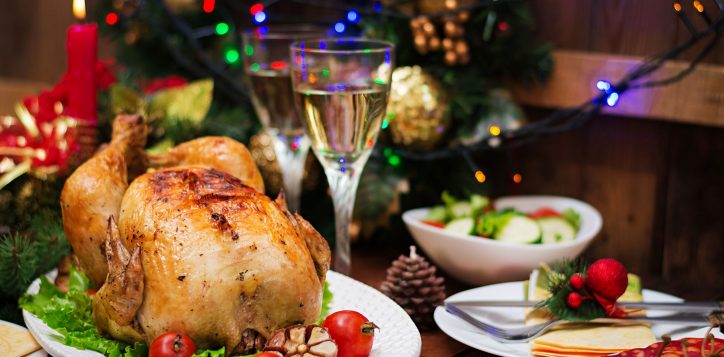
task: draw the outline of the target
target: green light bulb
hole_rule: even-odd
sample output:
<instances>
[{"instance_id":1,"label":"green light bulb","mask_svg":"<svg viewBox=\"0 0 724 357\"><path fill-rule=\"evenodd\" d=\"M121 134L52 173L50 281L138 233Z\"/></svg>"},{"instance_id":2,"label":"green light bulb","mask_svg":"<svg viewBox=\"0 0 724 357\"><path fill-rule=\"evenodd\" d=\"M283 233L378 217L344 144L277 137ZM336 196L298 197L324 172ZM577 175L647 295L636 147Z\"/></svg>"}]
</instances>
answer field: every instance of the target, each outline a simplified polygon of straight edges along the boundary
<instances>
[{"instance_id":1,"label":"green light bulb","mask_svg":"<svg viewBox=\"0 0 724 357\"><path fill-rule=\"evenodd\" d=\"M224 35L228 33L230 29L230 27L227 23L223 22L221 22L216 25L215 30L218 35Z\"/></svg>"},{"instance_id":2,"label":"green light bulb","mask_svg":"<svg viewBox=\"0 0 724 357\"><path fill-rule=\"evenodd\" d=\"M225 54L225 58L228 63L235 63L239 61L240 56L239 52L235 49L228 49Z\"/></svg>"}]
</instances>

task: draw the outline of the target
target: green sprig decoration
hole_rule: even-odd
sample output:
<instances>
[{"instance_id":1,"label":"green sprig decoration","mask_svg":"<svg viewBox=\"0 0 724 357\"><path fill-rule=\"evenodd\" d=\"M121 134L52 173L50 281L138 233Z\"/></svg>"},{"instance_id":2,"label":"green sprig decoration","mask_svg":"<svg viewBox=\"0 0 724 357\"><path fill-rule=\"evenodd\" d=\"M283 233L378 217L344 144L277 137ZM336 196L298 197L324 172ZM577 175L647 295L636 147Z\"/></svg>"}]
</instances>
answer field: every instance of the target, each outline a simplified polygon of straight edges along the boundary
<instances>
[{"instance_id":1,"label":"green sprig decoration","mask_svg":"<svg viewBox=\"0 0 724 357\"><path fill-rule=\"evenodd\" d=\"M555 316L561 319L571 321L588 321L606 316L605 309L584 289L576 290L570 283L571 277L578 273L584 277L588 266L580 259L571 261L567 260L553 264L550 270L546 272L548 283L547 287L552 296L538 304L537 308L547 308ZM567 302L568 295L574 292L580 294L582 298L580 306L575 309L569 306Z\"/></svg>"},{"instance_id":2,"label":"green sprig decoration","mask_svg":"<svg viewBox=\"0 0 724 357\"><path fill-rule=\"evenodd\" d=\"M24 234L18 233L11 233L0 235L0 297L14 299L23 294L31 282L40 275L52 269L62 258L70 253L70 248L63 231L60 215L54 211L46 209L37 213L31 220L28 232Z\"/></svg>"}]
</instances>

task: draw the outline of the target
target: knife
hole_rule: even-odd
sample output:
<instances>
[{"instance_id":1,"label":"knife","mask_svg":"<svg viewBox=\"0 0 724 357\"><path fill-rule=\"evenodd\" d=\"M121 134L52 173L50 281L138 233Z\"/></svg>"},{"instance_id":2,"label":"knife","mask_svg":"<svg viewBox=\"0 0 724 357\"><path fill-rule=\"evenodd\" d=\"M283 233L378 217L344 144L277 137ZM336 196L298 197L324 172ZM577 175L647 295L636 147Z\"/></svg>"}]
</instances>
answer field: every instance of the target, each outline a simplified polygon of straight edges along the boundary
<instances>
[{"instance_id":1,"label":"knife","mask_svg":"<svg viewBox=\"0 0 724 357\"><path fill-rule=\"evenodd\" d=\"M705 314L717 310L724 310L724 301L685 301L681 302L622 302L616 304L624 308L635 309L660 310L681 312L700 313ZM473 300L469 301L448 301L458 306L479 307L534 307L540 302L538 301L493 300Z\"/></svg>"}]
</instances>

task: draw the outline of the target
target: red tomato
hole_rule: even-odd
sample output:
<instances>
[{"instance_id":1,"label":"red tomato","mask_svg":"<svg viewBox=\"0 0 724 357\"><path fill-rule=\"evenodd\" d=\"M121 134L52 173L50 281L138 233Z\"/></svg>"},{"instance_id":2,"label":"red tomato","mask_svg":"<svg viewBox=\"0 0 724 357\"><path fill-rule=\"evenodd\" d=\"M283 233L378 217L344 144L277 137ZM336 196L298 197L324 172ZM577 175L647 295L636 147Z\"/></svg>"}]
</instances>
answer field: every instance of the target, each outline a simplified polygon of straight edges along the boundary
<instances>
[{"instance_id":1,"label":"red tomato","mask_svg":"<svg viewBox=\"0 0 724 357\"><path fill-rule=\"evenodd\" d=\"M422 223L440 228L444 228L445 226L445 224L441 222L434 221L428 220L422 220Z\"/></svg>"},{"instance_id":2,"label":"red tomato","mask_svg":"<svg viewBox=\"0 0 724 357\"><path fill-rule=\"evenodd\" d=\"M539 209L528 214L528 217L535 219L539 218L550 217L560 217L561 215L559 212L551 208L545 207Z\"/></svg>"},{"instance_id":3,"label":"red tomato","mask_svg":"<svg viewBox=\"0 0 724 357\"><path fill-rule=\"evenodd\" d=\"M256 357L279 357L280 355L281 354L270 352L262 352L253 356Z\"/></svg>"},{"instance_id":4,"label":"red tomato","mask_svg":"<svg viewBox=\"0 0 724 357\"><path fill-rule=\"evenodd\" d=\"M367 357L372 349L374 333L374 330L377 326L360 313L350 310L344 310L333 313L326 318L323 324L337 344L338 348L338 357Z\"/></svg>"},{"instance_id":5,"label":"red tomato","mask_svg":"<svg viewBox=\"0 0 724 357\"><path fill-rule=\"evenodd\" d=\"M151 345L149 349L149 357L191 357L196 351L196 347L192 339L185 335L175 332L168 332L156 338Z\"/></svg>"},{"instance_id":6,"label":"red tomato","mask_svg":"<svg viewBox=\"0 0 724 357\"><path fill-rule=\"evenodd\" d=\"M96 294L97 292L98 291L93 289L89 289L86 291L86 295L92 296Z\"/></svg>"}]
</instances>

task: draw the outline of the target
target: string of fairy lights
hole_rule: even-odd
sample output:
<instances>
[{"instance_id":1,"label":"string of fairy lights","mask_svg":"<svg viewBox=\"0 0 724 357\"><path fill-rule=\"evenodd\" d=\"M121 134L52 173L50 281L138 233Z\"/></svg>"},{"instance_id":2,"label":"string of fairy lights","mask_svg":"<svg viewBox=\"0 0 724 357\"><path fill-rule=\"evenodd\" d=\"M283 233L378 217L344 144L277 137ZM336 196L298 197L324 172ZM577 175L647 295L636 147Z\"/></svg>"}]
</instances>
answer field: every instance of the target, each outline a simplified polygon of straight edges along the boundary
<instances>
[{"instance_id":1,"label":"string of fairy lights","mask_svg":"<svg viewBox=\"0 0 724 357\"><path fill-rule=\"evenodd\" d=\"M672 3L676 15L691 34L688 40L662 53L645 60L617 81L602 79L593 84L601 93L575 107L560 109L543 118L513 130L505 130L496 125L489 126L490 138L471 145L460 145L423 152L408 150L403 148L377 147L373 155L384 157L391 166L398 167L406 160L425 161L462 157L469 165L477 182L484 183L487 177L474 161L472 154L484 150L511 148L521 146L543 137L571 130L580 127L601 111L604 106L615 107L627 91L632 90L667 85L680 80L692 72L701 61L715 46L719 41L724 20L724 0L710 0L719 11L714 17L700 0L691 1L689 8L677 0ZM392 16L413 19L410 15L384 9L379 1L373 1L371 8L348 8L338 2L324 2L324 6L338 11L345 15L330 25L330 34L349 35L352 28L365 16ZM174 58L200 77L212 75L223 90L230 91L230 95L248 102L247 90L224 71L223 67L206 61L200 67L191 63L167 41L167 47ZM201 51L194 43L201 37L238 35L230 21L221 21L209 28L192 29L166 7L163 0L155 0L165 13L196 50ZM709 42L696 55L686 68L672 76L661 80L646 80L667 61L675 58L703 41L710 36ZM262 34L269 30L266 26L270 19L269 7L281 0L268 0L250 5L248 11L257 31ZM236 46L224 47L222 57L227 66L239 65L243 50ZM203 0L201 6L204 13L211 14L218 11L216 0ZM707 27L699 30L688 17L687 9L703 19ZM490 5L493 0L484 0L461 6L461 9L469 10ZM115 12L105 14L105 23L110 26L116 26L121 20ZM307 0L288 0L300 4L320 6L320 2L311 2ZM516 171L510 178L516 184L522 182L522 175ZM383 131L390 125L386 119L382 124ZM161 29L158 23L154 27Z\"/></svg>"}]
</instances>

